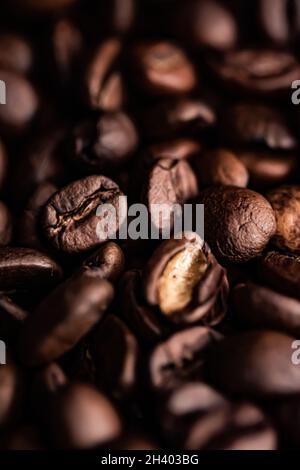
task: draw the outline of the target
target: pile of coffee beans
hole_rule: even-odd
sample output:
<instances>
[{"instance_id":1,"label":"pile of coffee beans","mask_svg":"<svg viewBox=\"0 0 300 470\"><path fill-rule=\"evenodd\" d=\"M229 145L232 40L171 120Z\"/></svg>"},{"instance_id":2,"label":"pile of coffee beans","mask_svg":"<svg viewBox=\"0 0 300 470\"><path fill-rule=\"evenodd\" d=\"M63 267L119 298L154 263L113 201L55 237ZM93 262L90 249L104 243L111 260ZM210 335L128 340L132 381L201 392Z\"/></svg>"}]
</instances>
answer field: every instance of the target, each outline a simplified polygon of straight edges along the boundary
<instances>
[{"instance_id":1,"label":"pile of coffee beans","mask_svg":"<svg viewBox=\"0 0 300 470\"><path fill-rule=\"evenodd\" d=\"M63 449L164 449L191 450L213 449L270 450L300 447L300 161L299 143L300 109L292 97L300 75L300 0L2 0L0 7L0 78L6 101L0 108L0 449L18 450ZM114 208L119 223L124 219L120 198L132 209L134 204L143 204L160 236L170 225L170 212L163 216L156 208L188 205L195 217L204 204L204 238L193 227L180 238L171 230L170 237L118 237L118 226L109 226L109 238L98 230L99 216L108 205Z\"/></svg>"}]
</instances>

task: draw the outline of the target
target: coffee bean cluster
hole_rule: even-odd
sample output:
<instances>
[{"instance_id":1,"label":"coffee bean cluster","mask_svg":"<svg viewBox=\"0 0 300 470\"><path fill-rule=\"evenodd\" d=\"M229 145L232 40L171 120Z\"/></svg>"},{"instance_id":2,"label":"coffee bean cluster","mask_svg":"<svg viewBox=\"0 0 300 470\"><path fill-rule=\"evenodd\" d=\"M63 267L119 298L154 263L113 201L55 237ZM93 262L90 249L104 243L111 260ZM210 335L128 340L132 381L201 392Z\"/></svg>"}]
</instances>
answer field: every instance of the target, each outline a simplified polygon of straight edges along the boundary
<instances>
[{"instance_id":1,"label":"coffee bean cluster","mask_svg":"<svg viewBox=\"0 0 300 470\"><path fill-rule=\"evenodd\" d=\"M0 449L147 449L200 450L205 449L274 450L300 446L300 363L300 261L300 185L299 150L300 110L292 102L292 82L300 79L300 4L298 0L2 0L0 19L0 78L6 85L6 104L0 106L0 341L6 348L5 364L0 365ZM157 213L154 204L189 204L197 212L198 204L204 204L204 240L191 230L181 238L108 240L97 233L98 208L108 203L115 207L118 220L122 218L118 203L120 196L127 196L128 204L145 203L160 235L171 221Z\"/></svg>"}]
</instances>

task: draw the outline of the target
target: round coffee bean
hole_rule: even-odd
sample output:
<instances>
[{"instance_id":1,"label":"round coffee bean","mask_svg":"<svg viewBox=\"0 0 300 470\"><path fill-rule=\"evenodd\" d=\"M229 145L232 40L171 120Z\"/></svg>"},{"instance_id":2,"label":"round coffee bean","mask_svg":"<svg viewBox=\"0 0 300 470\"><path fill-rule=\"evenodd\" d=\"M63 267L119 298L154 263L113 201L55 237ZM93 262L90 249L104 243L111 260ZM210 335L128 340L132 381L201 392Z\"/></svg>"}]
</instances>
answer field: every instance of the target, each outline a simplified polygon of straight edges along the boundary
<instances>
[{"instance_id":1,"label":"round coffee bean","mask_svg":"<svg viewBox=\"0 0 300 470\"><path fill-rule=\"evenodd\" d=\"M300 367L292 363L292 358L294 338L282 333L265 330L260 332L256 331L241 333L236 336L227 338L216 345L207 361L207 370L210 378L219 388L227 393L249 397L275 397L299 393L300 385Z\"/></svg>"},{"instance_id":2,"label":"round coffee bean","mask_svg":"<svg viewBox=\"0 0 300 470\"><path fill-rule=\"evenodd\" d=\"M162 243L150 259L144 270L143 277L144 294L148 304L154 307L159 307L160 311L169 321L180 324L190 324L200 320L207 325L214 325L221 321L226 311L226 303L228 291L228 283L225 270L218 264L207 245L195 233L189 232L181 239L171 239Z\"/></svg>"},{"instance_id":3,"label":"round coffee bean","mask_svg":"<svg viewBox=\"0 0 300 470\"><path fill-rule=\"evenodd\" d=\"M2 247L0 250L0 289L3 291L27 291L33 289L39 289L47 287L53 287L62 277L62 269L55 261L45 254L29 248L22 248Z\"/></svg>"},{"instance_id":4,"label":"round coffee bean","mask_svg":"<svg viewBox=\"0 0 300 470\"><path fill-rule=\"evenodd\" d=\"M13 133L22 131L29 125L36 113L38 108L38 97L33 87L23 76L16 73L15 72L2 69L0 72L0 76L6 85L6 105L0 106L0 126L4 131Z\"/></svg>"},{"instance_id":5,"label":"round coffee bean","mask_svg":"<svg viewBox=\"0 0 300 470\"><path fill-rule=\"evenodd\" d=\"M215 188L210 188L200 193L199 201L204 204L205 218L205 237L215 255L221 260L237 263L245 262L260 255L271 238L274 234L276 229L276 224L274 212L268 201L261 195L251 190L228 187L217 187Z\"/></svg>"},{"instance_id":6,"label":"round coffee bean","mask_svg":"<svg viewBox=\"0 0 300 470\"><path fill-rule=\"evenodd\" d=\"M300 230L299 226L300 208L299 196L300 194L300 186L283 186L271 191L268 195L268 199L273 207L276 218L277 226L276 232L271 242L277 247L281 249L297 253L300 252Z\"/></svg>"},{"instance_id":7,"label":"round coffee bean","mask_svg":"<svg viewBox=\"0 0 300 470\"><path fill-rule=\"evenodd\" d=\"M209 151L205 153L204 157L197 161L197 166L199 181L204 187L218 185L244 187L246 187L248 183L249 175L245 165L236 157L234 153L224 149L218 149L213 151Z\"/></svg>"},{"instance_id":8,"label":"round coffee bean","mask_svg":"<svg viewBox=\"0 0 300 470\"><path fill-rule=\"evenodd\" d=\"M118 111L122 106L124 99L124 89L123 80L119 70L116 67L116 63L121 51L122 45L118 39L109 39L99 46L96 50L88 66L85 81L85 86L87 99L89 106L93 109L104 111Z\"/></svg>"},{"instance_id":9,"label":"round coffee bean","mask_svg":"<svg viewBox=\"0 0 300 470\"><path fill-rule=\"evenodd\" d=\"M92 120L86 121L78 125L73 132L71 139L69 152L71 161L74 161L78 167L86 173L90 173L94 171L98 172L114 173L122 167L129 161L137 147L138 141L137 133L134 124L126 114L119 112L114 113L106 113Z\"/></svg>"},{"instance_id":10,"label":"round coffee bean","mask_svg":"<svg viewBox=\"0 0 300 470\"><path fill-rule=\"evenodd\" d=\"M272 329L286 332L297 336L300 331L300 302L297 300L278 293L272 290L252 283L237 285L233 291L233 301L235 312L235 316L236 320L246 327Z\"/></svg>"},{"instance_id":11,"label":"round coffee bean","mask_svg":"<svg viewBox=\"0 0 300 470\"><path fill-rule=\"evenodd\" d=\"M20 342L20 356L23 362L30 366L37 366L55 360L74 347L102 317L113 298L114 290L111 284L104 280L91 277L82 274L72 278L61 284L47 297L42 302L27 320L23 330Z\"/></svg>"},{"instance_id":12,"label":"round coffee bean","mask_svg":"<svg viewBox=\"0 0 300 470\"><path fill-rule=\"evenodd\" d=\"M156 95L168 95L186 93L193 90L195 87L197 79L195 69L182 49L169 42L153 42L136 45L133 51L133 77L142 87L146 92Z\"/></svg>"},{"instance_id":13,"label":"round coffee bean","mask_svg":"<svg viewBox=\"0 0 300 470\"><path fill-rule=\"evenodd\" d=\"M260 261L258 271L259 278L263 283L281 293L295 298L300 300L300 257L296 255L276 252L268 252Z\"/></svg>"},{"instance_id":14,"label":"round coffee bean","mask_svg":"<svg viewBox=\"0 0 300 470\"><path fill-rule=\"evenodd\" d=\"M94 175L74 182L59 191L49 201L45 208L43 216L43 228L46 236L53 246L59 250L69 253L77 253L95 248L102 243L107 240L107 233L100 233L97 227L100 219L97 215L97 209L103 204L109 204L115 207L117 216L116 226L112 227L111 224L109 228L115 234L118 229L119 223L121 223L119 209L119 198L123 195L116 183L106 177Z\"/></svg>"}]
</instances>

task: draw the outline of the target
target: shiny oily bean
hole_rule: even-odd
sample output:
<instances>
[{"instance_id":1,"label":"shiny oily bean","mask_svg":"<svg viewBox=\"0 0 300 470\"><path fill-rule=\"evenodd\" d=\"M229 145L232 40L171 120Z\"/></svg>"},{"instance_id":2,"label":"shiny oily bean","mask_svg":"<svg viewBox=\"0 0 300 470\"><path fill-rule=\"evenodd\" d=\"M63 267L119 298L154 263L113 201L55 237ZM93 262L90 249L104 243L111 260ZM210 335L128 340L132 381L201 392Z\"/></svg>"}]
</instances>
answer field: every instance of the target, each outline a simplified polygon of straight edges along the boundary
<instances>
[{"instance_id":1,"label":"shiny oily bean","mask_svg":"<svg viewBox=\"0 0 300 470\"><path fill-rule=\"evenodd\" d=\"M265 330L263 331L254 331L241 333L235 336L226 338L214 347L207 362L207 370L210 380L219 388L227 393L245 397L258 397L262 398L288 396L300 392L300 368L292 362L293 345L295 338L279 332Z\"/></svg>"},{"instance_id":2,"label":"shiny oily bean","mask_svg":"<svg viewBox=\"0 0 300 470\"><path fill-rule=\"evenodd\" d=\"M73 348L91 329L102 317L113 298L114 290L111 284L104 280L90 277L82 274L72 278L61 284L47 297L43 301L32 314L24 326L20 341L20 356L23 362L30 366L37 366L54 360Z\"/></svg>"}]
</instances>

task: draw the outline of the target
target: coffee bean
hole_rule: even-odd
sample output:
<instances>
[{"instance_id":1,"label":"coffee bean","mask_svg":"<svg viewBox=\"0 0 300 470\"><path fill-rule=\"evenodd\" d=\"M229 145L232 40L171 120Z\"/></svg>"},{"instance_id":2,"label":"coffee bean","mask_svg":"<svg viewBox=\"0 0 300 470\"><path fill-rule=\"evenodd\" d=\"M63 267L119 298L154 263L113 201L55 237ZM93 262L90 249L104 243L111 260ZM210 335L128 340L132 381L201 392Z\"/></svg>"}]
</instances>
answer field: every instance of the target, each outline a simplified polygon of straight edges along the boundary
<instances>
[{"instance_id":1,"label":"coffee bean","mask_svg":"<svg viewBox=\"0 0 300 470\"><path fill-rule=\"evenodd\" d=\"M289 130L288 125L284 118L276 109L258 104L248 104L240 103L229 109L224 112L222 125L225 136L229 141L238 146L247 145L259 146L263 148L278 150L293 150L297 147L297 142L291 131Z\"/></svg>"},{"instance_id":2,"label":"coffee bean","mask_svg":"<svg viewBox=\"0 0 300 470\"><path fill-rule=\"evenodd\" d=\"M97 234L97 226L99 219L96 213L98 206L105 204L111 204L116 208L117 218L117 222L120 222L119 203L119 197L123 195L117 185L107 177L94 175L74 182L57 192L48 202L45 208L43 216L43 227L46 236L56 249L70 253L77 253L95 248L106 240L103 233L101 239ZM117 225L114 229L114 233L116 233Z\"/></svg>"},{"instance_id":3,"label":"coffee bean","mask_svg":"<svg viewBox=\"0 0 300 470\"><path fill-rule=\"evenodd\" d=\"M297 167L297 156L293 153L288 153L280 152L276 153L267 151L248 150L236 152L236 156L245 164L250 176L250 184L259 188L264 188L277 185L282 183L289 179L294 173Z\"/></svg>"},{"instance_id":4,"label":"coffee bean","mask_svg":"<svg viewBox=\"0 0 300 470\"><path fill-rule=\"evenodd\" d=\"M10 34L0 34L0 65L1 69L10 70L17 72L21 74L27 74L30 70L33 64L33 52L31 46L26 39L18 35L14 34Z\"/></svg>"},{"instance_id":5,"label":"coffee bean","mask_svg":"<svg viewBox=\"0 0 300 470\"><path fill-rule=\"evenodd\" d=\"M276 291L300 300L300 292L299 288L300 284L300 257L287 253L287 254L276 252L268 252L260 261L258 269L258 274L262 282Z\"/></svg>"},{"instance_id":6,"label":"coffee bean","mask_svg":"<svg viewBox=\"0 0 300 470\"><path fill-rule=\"evenodd\" d=\"M62 279L62 269L54 260L45 254L29 248L22 248L2 247L0 250L0 282L1 290L6 292L27 291L36 288L52 287Z\"/></svg>"},{"instance_id":7,"label":"coffee bean","mask_svg":"<svg viewBox=\"0 0 300 470\"><path fill-rule=\"evenodd\" d=\"M226 302L228 291L228 283L225 270L219 265L206 244L195 233L189 232L181 239L171 239L163 242L153 255L145 268L143 275L144 294L147 301L152 307L159 307L160 311L169 321L180 324L190 324L200 320L207 325L214 325L221 321L226 311Z\"/></svg>"},{"instance_id":8,"label":"coffee bean","mask_svg":"<svg viewBox=\"0 0 300 470\"><path fill-rule=\"evenodd\" d=\"M291 395L299 392L299 380L300 368L292 363L292 345L295 339L285 334L267 330L260 332L256 331L241 333L236 336L228 338L217 344L207 362L207 369L210 378L219 388L227 393L248 397L258 397L265 398Z\"/></svg>"},{"instance_id":9,"label":"coffee bean","mask_svg":"<svg viewBox=\"0 0 300 470\"><path fill-rule=\"evenodd\" d=\"M55 360L74 347L102 317L112 300L114 293L112 285L106 281L81 274L72 278L61 284L41 303L25 323L20 343L20 356L23 362L31 366L37 366Z\"/></svg>"},{"instance_id":10,"label":"coffee bean","mask_svg":"<svg viewBox=\"0 0 300 470\"><path fill-rule=\"evenodd\" d=\"M211 60L210 64L219 79L227 86L233 89L242 91L243 93L261 95L276 95L288 92L293 81L298 79L299 75L299 65L294 55L284 51L256 49L240 49L226 52L222 58L219 57Z\"/></svg>"},{"instance_id":11,"label":"coffee bean","mask_svg":"<svg viewBox=\"0 0 300 470\"><path fill-rule=\"evenodd\" d=\"M96 376L97 382L108 394L112 395L119 400L123 400L137 393L139 388L139 371L140 361L139 348L136 340L134 336L124 323L118 317L109 314L99 325L92 334L90 348L91 355L94 361L96 369Z\"/></svg>"},{"instance_id":12,"label":"coffee bean","mask_svg":"<svg viewBox=\"0 0 300 470\"><path fill-rule=\"evenodd\" d=\"M111 39L98 46L88 66L85 81L85 85L87 100L89 105L92 109L111 112L119 110L122 106L124 99L124 87L122 77L117 67L117 60L120 55L122 44L118 39Z\"/></svg>"},{"instance_id":13,"label":"coffee bean","mask_svg":"<svg viewBox=\"0 0 300 470\"><path fill-rule=\"evenodd\" d=\"M277 228L272 241L275 246L281 249L297 253L300 249L300 234L298 231L298 221L300 213L299 197L300 191L300 187L296 186L283 186L271 191L268 195L268 199L273 207L276 218Z\"/></svg>"},{"instance_id":14,"label":"coffee bean","mask_svg":"<svg viewBox=\"0 0 300 470\"><path fill-rule=\"evenodd\" d=\"M86 121L78 125L75 129L71 139L69 152L71 161L75 162L78 167L86 173L97 172L115 172L123 166L129 161L137 147L138 139L134 124L126 114L119 112L114 113L107 113L99 116L95 119Z\"/></svg>"},{"instance_id":15,"label":"coffee bean","mask_svg":"<svg viewBox=\"0 0 300 470\"><path fill-rule=\"evenodd\" d=\"M299 313L300 303L298 300L285 296L265 287L249 283L236 286L233 292L233 299L236 315L236 320L246 327L254 328L261 328L272 329L289 333L297 336L300 331L300 317Z\"/></svg>"},{"instance_id":16,"label":"coffee bean","mask_svg":"<svg viewBox=\"0 0 300 470\"><path fill-rule=\"evenodd\" d=\"M183 50L169 42L158 42L142 43L136 46L133 51L133 74L134 78L147 93L158 95L169 95L186 93L194 89L197 81L195 69Z\"/></svg>"},{"instance_id":17,"label":"coffee bean","mask_svg":"<svg viewBox=\"0 0 300 470\"><path fill-rule=\"evenodd\" d=\"M111 282L116 282L124 271L125 264L125 260L123 251L116 243L112 242L108 242L84 261L81 270L85 272L85 274L99 279L103 279L107 280Z\"/></svg>"},{"instance_id":18,"label":"coffee bean","mask_svg":"<svg viewBox=\"0 0 300 470\"><path fill-rule=\"evenodd\" d=\"M247 186L249 177L248 172L244 164L231 152L224 149L218 149L213 151L209 151L205 153L204 157L198 160L198 175L200 183L204 187L218 185L243 187Z\"/></svg>"},{"instance_id":19,"label":"coffee bean","mask_svg":"<svg viewBox=\"0 0 300 470\"><path fill-rule=\"evenodd\" d=\"M202 100L183 97L164 100L146 110L144 114L144 131L149 138L170 138L177 135L193 135L197 136L199 132L203 132L214 127L216 123L216 115L213 109L209 104Z\"/></svg>"},{"instance_id":20,"label":"coffee bean","mask_svg":"<svg viewBox=\"0 0 300 470\"><path fill-rule=\"evenodd\" d=\"M34 89L27 79L26 79L21 75L14 72L2 69L0 72L0 76L6 85L6 105L0 106L0 125L1 129L10 133L17 133L25 130L36 114L38 107L38 98Z\"/></svg>"},{"instance_id":21,"label":"coffee bean","mask_svg":"<svg viewBox=\"0 0 300 470\"><path fill-rule=\"evenodd\" d=\"M158 392L162 392L175 389L180 385L188 381L200 379L203 373L203 367L209 350L213 347L216 342L221 340L222 336L212 329L200 326L187 329L181 332L175 334L165 341L157 345L152 352L149 359L149 370L151 386Z\"/></svg>"},{"instance_id":22,"label":"coffee bean","mask_svg":"<svg viewBox=\"0 0 300 470\"><path fill-rule=\"evenodd\" d=\"M204 204L205 216L205 237L212 249L214 254L221 260L237 263L241 262L245 262L261 254L264 249L275 232L276 228L275 216L271 206L267 200L259 194L251 190L228 187L218 187L205 190L199 196L199 201Z\"/></svg>"}]
</instances>

